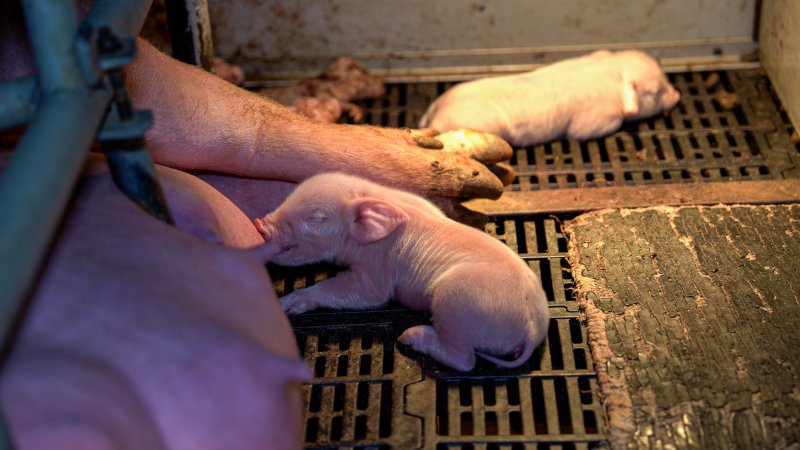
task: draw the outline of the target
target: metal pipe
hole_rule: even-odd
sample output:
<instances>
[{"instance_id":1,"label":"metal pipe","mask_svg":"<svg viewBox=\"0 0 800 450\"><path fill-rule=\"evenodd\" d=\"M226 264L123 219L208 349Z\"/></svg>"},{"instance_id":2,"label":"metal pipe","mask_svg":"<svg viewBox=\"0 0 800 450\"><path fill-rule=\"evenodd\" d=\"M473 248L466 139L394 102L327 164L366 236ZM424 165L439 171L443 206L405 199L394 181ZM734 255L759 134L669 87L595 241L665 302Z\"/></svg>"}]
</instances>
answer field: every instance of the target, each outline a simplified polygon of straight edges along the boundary
<instances>
[{"instance_id":1,"label":"metal pipe","mask_svg":"<svg viewBox=\"0 0 800 450\"><path fill-rule=\"evenodd\" d=\"M103 118L111 93L108 89L99 89L91 92L55 92L46 96L0 178L0 220L2 224L2 238L0 242L0 298L0 326L3 342L7 343L19 307L26 296L38 271L71 195L86 157L87 151Z\"/></svg>"},{"instance_id":2,"label":"metal pipe","mask_svg":"<svg viewBox=\"0 0 800 450\"><path fill-rule=\"evenodd\" d=\"M134 36L138 34L144 22L151 4L153 0L143 0L126 3L127 8L121 7L118 1L112 0L98 0L93 2L92 7L81 24L90 26L92 30L97 30L104 26L109 26L118 36ZM28 122L35 113L40 94L36 77L29 77L0 83L0 129L10 128ZM39 43L48 51L71 52L74 42L57 34L59 30L51 29L47 39L40 39ZM29 2L35 5L44 5L48 2ZM51 60L50 56L45 56L45 66ZM54 42L60 44L57 49L48 42ZM44 9L50 8L46 5Z\"/></svg>"},{"instance_id":3,"label":"metal pipe","mask_svg":"<svg viewBox=\"0 0 800 450\"><path fill-rule=\"evenodd\" d=\"M136 0L124 2L117 0L95 0L92 4L91 9L83 21L83 24L89 25L96 30L103 26L107 26L113 30L116 35L123 36L135 36L139 34L151 5L152 0Z\"/></svg>"},{"instance_id":4,"label":"metal pipe","mask_svg":"<svg viewBox=\"0 0 800 450\"><path fill-rule=\"evenodd\" d=\"M90 105L86 102L99 96L90 96L77 63L72 41L63 36L75 36L77 29L77 14L73 2L26 0L23 4L30 37L30 43L39 71L37 75L44 97L40 107L0 178L0 215L3 225L0 252L3 257L0 273L0 329L4 350L23 300L41 263L73 187L88 147L99 124L105 107L103 103L96 104L95 121L87 121Z\"/></svg>"},{"instance_id":5,"label":"metal pipe","mask_svg":"<svg viewBox=\"0 0 800 450\"><path fill-rule=\"evenodd\" d=\"M22 0L31 48L38 70L36 78L28 78L0 84L0 126L7 127L29 122L26 131L0 177L0 314L0 356L5 356L23 310L23 305L31 290L78 179L89 149L103 120L112 97L112 91L93 76L97 74L94 50L85 38L104 25L117 27L116 33L125 36L137 35L151 2L130 0L124 9L110 0L97 0L79 34L77 11L74 2L62 0ZM14 448L5 424L0 416L0 448ZM147 169L136 166L133 170L152 174L152 161ZM39 91L42 98L37 105Z\"/></svg>"},{"instance_id":6,"label":"metal pipe","mask_svg":"<svg viewBox=\"0 0 800 450\"><path fill-rule=\"evenodd\" d=\"M84 77L76 51L78 34L78 15L73 1L53 0L24 0L23 5L30 43L38 69L37 77L42 96L39 107L0 178L0 222L2 226L0 240L0 309L0 335L5 350L16 317L41 265L76 182L90 146L104 117L112 92L104 86L91 88ZM99 0L88 16L96 23L115 22L132 34L137 33L149 6L150 1L130 2L127 6L139 7L134 14L112 8L110 0ZM21 80L0 92L21 89L15 94L3 94L5 98L30 98L35 90L31 81ZM12 101L9 111L28 112L28 107ZM110 19L100 12L116 11ZM11 123L16 121L3 114L4 122Z\"/></svg>"},{"instance_id":7,"label":"metal pipe","mask_svg":"<svg viewBox=\"0 0 800 450\"><path fill-rule=\"evenodd\" d=\"M2 228L0 239L0 314L0 330L2 341L2 355L6 354L15 329L15 323L21 318L24 301L27 297L63 214L86 157L86 149L93 139L111 96L109 90L99 89L88 94L84 92L56 91L46 96L0 178L0 221ZM3 423L0 427L0 448L14 448Z\"/></svg>"},{"instance_id":8,"label":"metal pipe","mask_svg":"<svg viewBox=\"0 0 800 450\"><path fill-rule=\"evenodd\" d=\"M37 0L23 0L23 5L27 27L29 31L29 40L38 71L37 76L44 95L59 90L80 90L86 88L86 82L77 61L77 57L75 53L75 38L78 26L76 8L73 1Z\"/></svg>"},{"instance_id":9,"label":"metal pipe","mask_svg":"<svg viewBox=\"0 0 800 450\"><path fill-rule=\"evenodd\" d=\"M172 52L172 56L180 61L200 67L210 72L213 65L213 42L207 0L165 0Z\"/></svg>"}]
</instances>

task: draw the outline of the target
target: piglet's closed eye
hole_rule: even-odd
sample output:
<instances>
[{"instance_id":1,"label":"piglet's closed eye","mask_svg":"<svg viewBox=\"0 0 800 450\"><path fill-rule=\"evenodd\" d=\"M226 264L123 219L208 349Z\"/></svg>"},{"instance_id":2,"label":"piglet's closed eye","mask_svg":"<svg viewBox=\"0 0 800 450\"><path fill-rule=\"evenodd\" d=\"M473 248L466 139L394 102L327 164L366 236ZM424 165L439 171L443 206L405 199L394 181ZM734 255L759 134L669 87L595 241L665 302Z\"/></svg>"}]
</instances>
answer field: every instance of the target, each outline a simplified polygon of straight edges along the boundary
<instances>
[{"instance_id":1,"label":"piglet's closed eye","mask_svg":"<svg viewBox=\"0 0 800 450\"><path fill-rule=\"evenodd\" d=\"M388 236L400 225L409 220L408 214L395 206L382 200L373 198L361 198L353 201L348 207L349 232L352 239L361 244L366 244L380 240Z\"/></svg>"}]
</instances>

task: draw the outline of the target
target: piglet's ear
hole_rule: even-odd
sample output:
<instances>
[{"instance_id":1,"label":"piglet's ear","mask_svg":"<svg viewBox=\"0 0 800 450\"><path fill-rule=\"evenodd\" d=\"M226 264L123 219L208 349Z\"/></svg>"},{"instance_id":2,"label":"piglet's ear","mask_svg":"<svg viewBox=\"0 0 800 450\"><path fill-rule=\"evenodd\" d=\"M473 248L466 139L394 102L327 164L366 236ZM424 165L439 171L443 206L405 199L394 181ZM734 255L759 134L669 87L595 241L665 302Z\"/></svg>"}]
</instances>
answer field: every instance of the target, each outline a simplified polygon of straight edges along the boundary
<instances>
[{"instance_id":1,"label":"piglet's ear","mask_svg":"<svg viewBox=\"0 0 800 450\"><path fill-rule=\"evenodd\" d=\"M390 234L400 225L409 219L408 214L396 206L380 199L370 198L362 198L354 201L349 205L348 214L350 237L360 244L366 244L383 239Z\"/></svg>"},{"instance_id":2,"label":"piglet's ear","mask_svg":"<svg viewBox=\"0 0 800 450\"><path fill-rule=\"evenodd\" d=\"M631 118L636 116L639 112L638 103L638 96L635 82L624 80L622 86L622 90L621 94L623 106L623 114L625 118Z\"/></svg>"}]
</instances>

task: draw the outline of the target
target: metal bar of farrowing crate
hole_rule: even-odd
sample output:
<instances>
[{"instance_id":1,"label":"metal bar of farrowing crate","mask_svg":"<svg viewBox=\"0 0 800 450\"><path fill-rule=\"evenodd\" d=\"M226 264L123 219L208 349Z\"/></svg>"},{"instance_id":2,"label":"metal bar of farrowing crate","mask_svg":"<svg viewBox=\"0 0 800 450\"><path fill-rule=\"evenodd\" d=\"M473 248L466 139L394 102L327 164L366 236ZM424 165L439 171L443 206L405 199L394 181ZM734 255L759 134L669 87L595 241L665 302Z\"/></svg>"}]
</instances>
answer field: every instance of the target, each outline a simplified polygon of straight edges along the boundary
<instances>
[{"instance_id":1,"label":"metal bar of farrowing crate","mask_svg":"<svg viewBox=\"0 0 800 450\"><path fill-rule=\"evenodd\" d=\"M31 44L38 69L38 84L41 89L41 100L26 132L0 178L0 215L3 224L0 245L3 269L0 273L0 327L5 341L19 303L27 292L67 203L91 143L100 124L112 93L104 87L90 88L83 76L74 50L78 27L74 5L56 0L40 1L29 0L24 3ZM138 1L127 5L138 9L111 18L121 34L137 34L149 7L149 1ZM95 26L105 23L102 16L92 10L86 18ZM95 5L101 11L119 10L120 6L110 7L112 1L100 0ZM31 89L33 84L24 79L20 84L23 89ZM27 107L13 106L15 110L27 115Z\"/></svg>"},{"instance_id":2,"label":"metal bar of farrowing crate","mask_svg":"<svg viewBox=\"0 0 800 450\"><path fill-rule=\"evenodd\" d=\"M98 29L103 26L107 26L120 36L127 37L125 36L133 37L137 36L143 25L151 4L153 0L128 0L124 1L116 0L94 0L90 9L82 23L86 25L90 25L93 29Z\"/></svg>"},{"instance_id":3,"label":"metal bar of farrowing crate","mask_svg":"<svg viewBox=\"0 0 800 450\"><path fill-rule=\"evenodd\" d=\"M0 256L0 331L3 343L2 356L6 355L16 322L68 203L91 144L100 126L112 96L111 91L102 85L93 88L85 79L76 50L78 35L77 11L73 2L60 0L24 0L23 5L30 42L38 70L35 83L28 79L18 80L0 90L0 100L9 105L0 115L4 126L12 126L30 120L26 131L0 178ZM124 5L108 0L98 0L87 16L87 22L95 27L111 23L120 35L129 36L138 34L151 2L131 0ZM5 426L0 426L0 448L13 448ZM33 93L37 85L41 91L40 99Z\"/></svg>"},{"instance_id":4,"label":"metal bar of farrowing crate","mask_svg":"<svg viewBox=\"0 0 800 450\"><path fill-rule=\"evenodd\" d=\"M40 97L36 77L29 77L0 83L0 130L29 122L35 111ZM149 7L150 0L140 1L139 3L148 7L141 7L136 11L132 12L120 6L118 1L108 0L93 1L92 7L83 21L83 25L89 25L92 29L96 30L103 26L108 26L119 34L128 35L136 35L141 27ZM54 36L56 43L67 44L72 44L72 40L60 39ZM59 51L71 51L71 48L63 47Z\"/></svg>"},{"instance_id":5,"label":"metal bar of farrowing crate","mask_svg":"<svg viewBox=\"0 0 800 450\"><path fill-rule=\"evenodd\" d=\"M172 56L180 61L200 67L208 71L212 71L214 54L213 43L207 0L165 0L165 6L167 15L171 46Z\"/></svg>"}]
</instances>

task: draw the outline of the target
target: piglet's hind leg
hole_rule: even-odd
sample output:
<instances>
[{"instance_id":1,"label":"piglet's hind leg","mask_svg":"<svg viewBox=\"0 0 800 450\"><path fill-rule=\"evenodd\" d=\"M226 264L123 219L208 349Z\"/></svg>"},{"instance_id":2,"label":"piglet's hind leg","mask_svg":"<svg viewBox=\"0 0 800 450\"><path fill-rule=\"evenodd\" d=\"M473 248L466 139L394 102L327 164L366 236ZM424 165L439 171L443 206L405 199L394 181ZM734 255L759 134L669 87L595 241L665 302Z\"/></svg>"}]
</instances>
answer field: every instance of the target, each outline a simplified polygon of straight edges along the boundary
<instances>
[{"instance_id":1,"label":"piglet's hind leg","mask_svg":"<svg viewBox=\"0 0 800 450\"><path fill-rule=\"evenodd\" d=\"M475 366L475 358L474 349L470 348L443 340L432 326L422 325L407 328L398 339L402 343L410 346L416 351L430 356L439 362L457 370L465 372L469 371Z\"/></svg>"}]
</instances>

